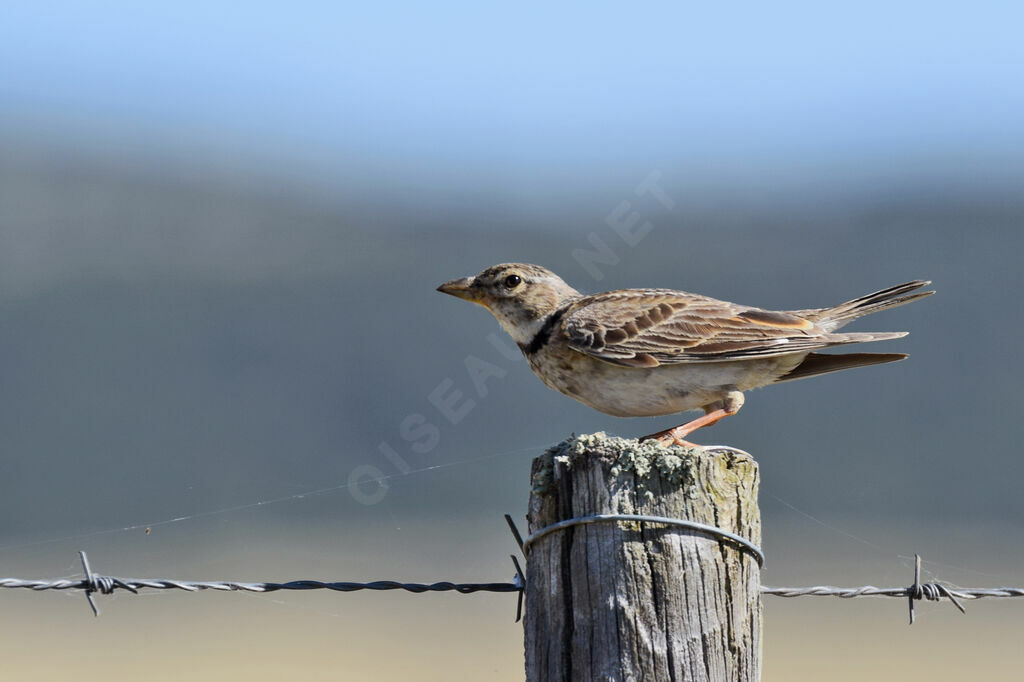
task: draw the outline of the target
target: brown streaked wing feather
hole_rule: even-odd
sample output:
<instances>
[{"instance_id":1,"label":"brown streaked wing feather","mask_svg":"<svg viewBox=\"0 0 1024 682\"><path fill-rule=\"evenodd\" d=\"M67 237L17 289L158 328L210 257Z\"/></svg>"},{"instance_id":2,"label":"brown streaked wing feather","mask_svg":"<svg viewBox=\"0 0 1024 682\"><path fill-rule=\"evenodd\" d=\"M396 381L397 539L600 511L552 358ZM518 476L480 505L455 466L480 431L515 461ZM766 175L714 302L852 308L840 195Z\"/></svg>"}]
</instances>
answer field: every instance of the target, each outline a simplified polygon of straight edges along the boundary
<instances>
[{"instance_id":1,"label":"brown streaked wing feather","mask_svg":"<svg viewBox=\"0 0 1024 682\"><path fill-rule=\"evenodd\" d=\"M568 310L562 321L562 328L571 348L615 364L644 367L687 362L704 362L750 357L760 357L812 350L833 344L825 331L809 321L790 313L761 310L684 292L668 290L619 290L580 299Z\"/></svg>"}]
</instances>

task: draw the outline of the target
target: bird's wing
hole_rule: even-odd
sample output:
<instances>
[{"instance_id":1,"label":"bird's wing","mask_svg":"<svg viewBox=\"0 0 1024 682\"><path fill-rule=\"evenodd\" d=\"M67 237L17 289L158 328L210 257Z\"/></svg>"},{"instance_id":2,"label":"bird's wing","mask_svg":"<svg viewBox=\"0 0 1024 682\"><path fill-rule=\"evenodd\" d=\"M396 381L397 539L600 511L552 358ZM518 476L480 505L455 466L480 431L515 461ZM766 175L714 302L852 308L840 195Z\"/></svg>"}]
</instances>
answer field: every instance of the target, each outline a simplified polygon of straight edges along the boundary
<instances>
[{"instance_id":1,"label":"bird's wing","mask_svg":"<svg viewBox=\"0 0 1024 682\"><path fill-rule=\"evenodd\" d=\"M705 362L771 356L812 350L836 344L837 340L813 322L790 313L770 311L734 304L680 291L679 290L622 290L586 297L575 302L563 315L561 327L572 349L614 364L641 367L693 362Z\"/></svg>"}]
</instances>

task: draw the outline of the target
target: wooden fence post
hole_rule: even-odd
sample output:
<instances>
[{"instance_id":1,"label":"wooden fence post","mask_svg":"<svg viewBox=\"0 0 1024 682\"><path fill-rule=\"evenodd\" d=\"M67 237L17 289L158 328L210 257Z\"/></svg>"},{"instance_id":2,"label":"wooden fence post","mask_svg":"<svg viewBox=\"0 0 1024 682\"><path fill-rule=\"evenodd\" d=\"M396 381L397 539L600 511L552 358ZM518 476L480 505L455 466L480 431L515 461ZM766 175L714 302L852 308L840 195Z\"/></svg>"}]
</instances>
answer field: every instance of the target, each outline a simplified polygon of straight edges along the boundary
<instances>
[{"instance_id":1,"label":"wooden fence post","mask_svg":"<svg viewBox=\"0 0 1024 682\"><path fill-rule=\"evenodd\" d=\"M697 531L660 524L612 521L567 527L539 538L527 547L525 636L527 682L596 681L621 682L702 680L728 682L759 680L761 660L761 612L759 567L753 556L734 543ZM738 452L660 447L655 443L613 438L600 433L569 438L534 460L528 518L530 533L564 520L596 514L637 514L669 517L716 526L760 545L760 516L757 502L758 466L750 457Z\"/></svg>"}]
</instances>

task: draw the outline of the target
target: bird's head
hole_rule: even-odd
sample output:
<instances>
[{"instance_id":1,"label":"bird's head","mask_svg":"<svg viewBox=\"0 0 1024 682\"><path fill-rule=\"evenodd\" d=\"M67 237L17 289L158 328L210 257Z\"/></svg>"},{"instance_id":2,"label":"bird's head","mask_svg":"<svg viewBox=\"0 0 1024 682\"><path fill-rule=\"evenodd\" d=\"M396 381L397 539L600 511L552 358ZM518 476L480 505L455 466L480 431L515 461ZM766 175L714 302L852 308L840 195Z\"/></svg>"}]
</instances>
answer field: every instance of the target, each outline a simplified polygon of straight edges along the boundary
<instances>
[{"instance_id":1,"label":"bird's head","mask_svg":"<svg viewBox=\"0 0 1024 682\"><path fill-rule=\"evenodd\" d=\"M582 295L552 272L540 266L517 263L506 263L489 267L474 277L466 277L449 281L438 287L439 291L482 305L490 310L510 336L519 344L527 344L543 325L546 318L566 302Z\"/></svg>"}]
</instances>

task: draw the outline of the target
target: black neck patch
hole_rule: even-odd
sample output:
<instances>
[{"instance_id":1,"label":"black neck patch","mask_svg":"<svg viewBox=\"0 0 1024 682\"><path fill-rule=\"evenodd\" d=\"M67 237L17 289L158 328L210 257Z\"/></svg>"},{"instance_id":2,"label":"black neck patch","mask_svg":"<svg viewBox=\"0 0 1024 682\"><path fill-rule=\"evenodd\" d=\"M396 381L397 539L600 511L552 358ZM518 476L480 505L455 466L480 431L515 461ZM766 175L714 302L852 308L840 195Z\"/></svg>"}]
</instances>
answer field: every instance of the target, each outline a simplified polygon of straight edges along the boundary
<instances>
[{"instance_id":1,"label":"black neck patch","mask_svg":"<svg viewBox=\"0 0 1024 682\"><path fill-rule=\"evenodd\" d=\"M567 305L551 314L529 344L518 344L523 353L527 355L533 355L543 348L550 340L552 334L566 312L569 306Z\"/></svg>"}]
</instances>

